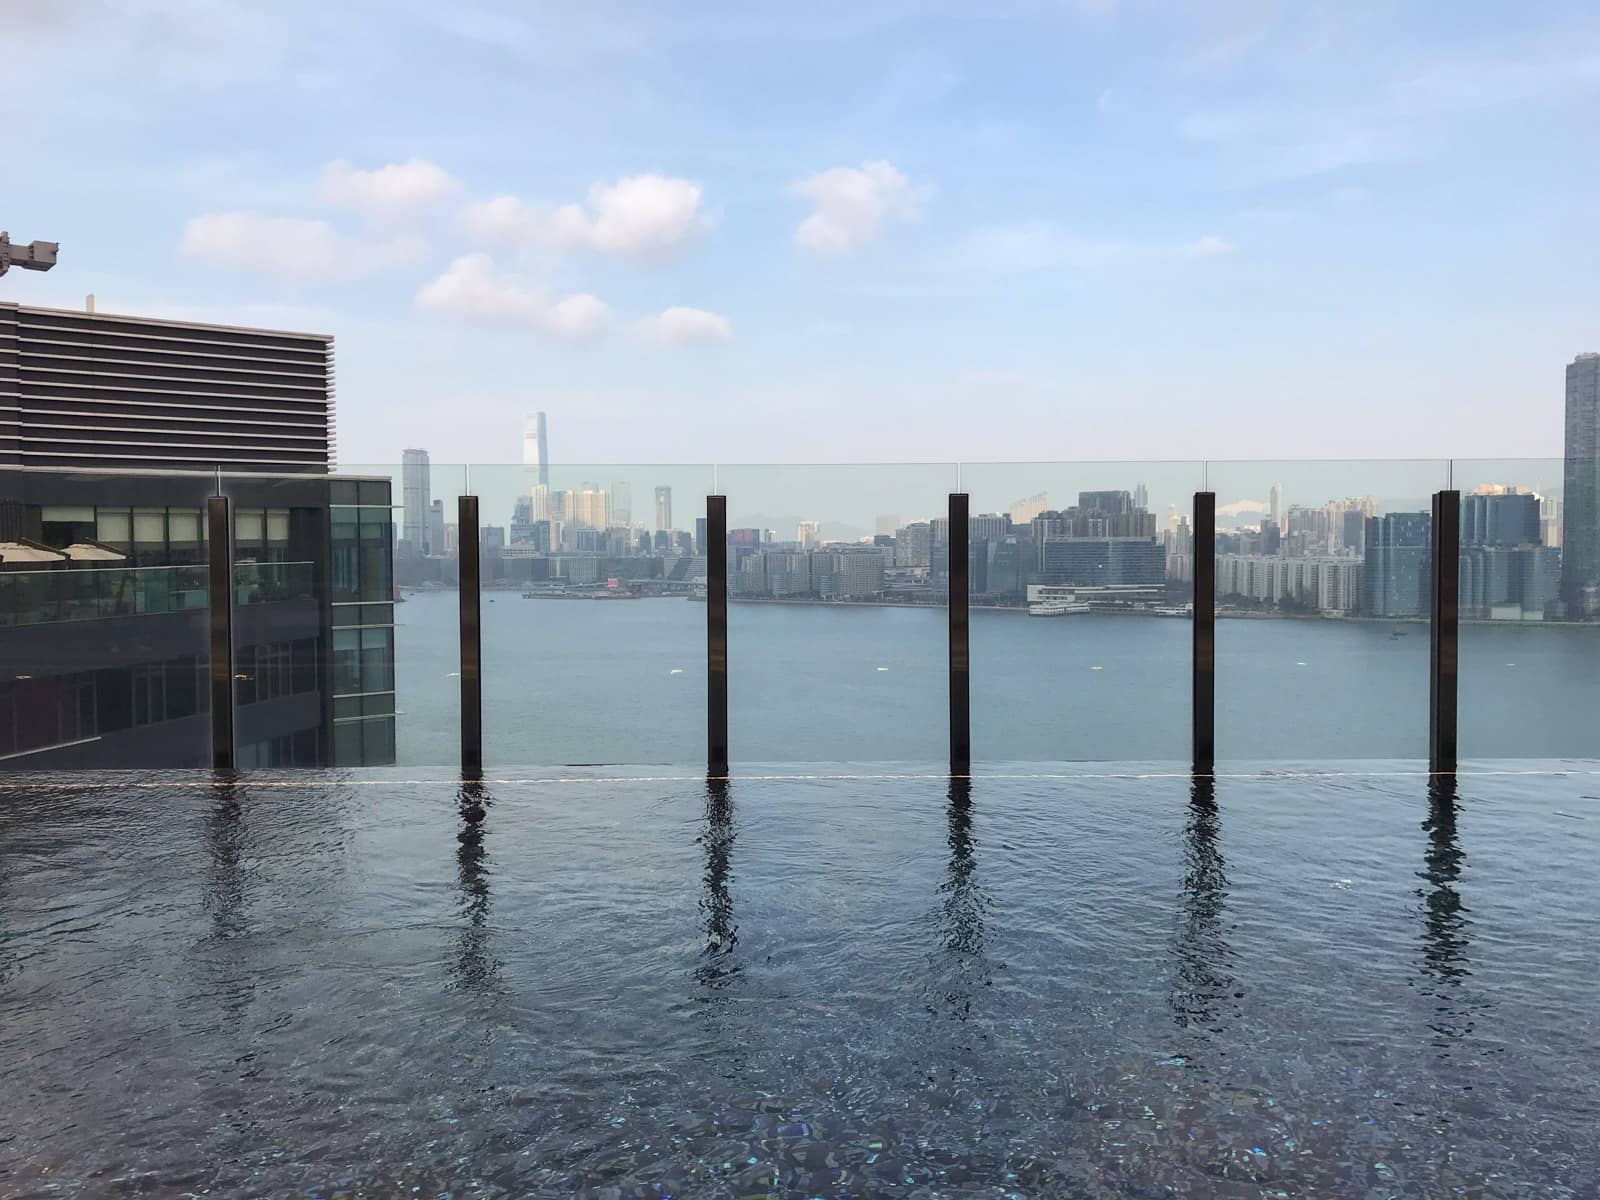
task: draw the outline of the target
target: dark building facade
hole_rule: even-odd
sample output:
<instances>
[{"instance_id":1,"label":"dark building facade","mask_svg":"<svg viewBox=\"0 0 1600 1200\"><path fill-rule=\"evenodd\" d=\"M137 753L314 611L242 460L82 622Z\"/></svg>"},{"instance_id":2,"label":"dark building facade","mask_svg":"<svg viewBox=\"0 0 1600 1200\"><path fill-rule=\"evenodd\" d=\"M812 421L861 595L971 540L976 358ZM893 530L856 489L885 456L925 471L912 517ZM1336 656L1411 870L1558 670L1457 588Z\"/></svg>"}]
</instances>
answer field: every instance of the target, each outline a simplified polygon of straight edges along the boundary
<instances>
[{"instance_id":1,"label":"dark building facade","mask_svg":"<svg viewBox=\"0 0 1600 1200\"><path fill-rule=\"evenodd\" d=\"M1162 586L1166 580L1166 550L1160 542L1143 538L1051 538L1043 542L1040 581L1044 583L1090 587L1135 585Z\"/></svg>"},{"instance_id":2,"label":"dark building facade","mask_svg":"<svg viewBox=\"0 0 1600 1200\"><path fill-rule=\"evenodd\" d=\"M1578 619L1600 613L1600 353L1583 353L1567 366L1565 380L1564 468L1561 590L1567 617Z\"/></svg>"},{"instance_id":3,"label":"dark building facade","mask_svg":"<svg viewBox=\"0 0 1600 1200\"><path fill-rule=\"evenodd\" d=\"M328 476L333 431L331 338L0 304L0 769L154 768L210 765L205 502L219 491L231 501L237 758L242 767L384 763L395 760L391 482Z\"/></svg>"},{"instance_id":4,"label":"dark building facade","mask_svg":"<svg viewBox=\"0 0 1600 1200\"><path fill-rule=\"evenodd\" d=\"M1431 571L1431 514L1423 512L1397 512L1367 519L1365 530L1365 566L1363 578L1366 611L1370 615L1382 617L1418 617L1428 612Z\"/></svg>"},{"instance_id":5,"label":"dark building facade","mask_svg":"<svg viewBox=\"0 0 1600 1200\"><path fill-rule=\"evenodd\" d=\"M1461 545L1507 547L1539 544L1541 539L1538 495L1523 493L1471 493L1461 498L1462 514Z\"/></svg>"}]
</instances>

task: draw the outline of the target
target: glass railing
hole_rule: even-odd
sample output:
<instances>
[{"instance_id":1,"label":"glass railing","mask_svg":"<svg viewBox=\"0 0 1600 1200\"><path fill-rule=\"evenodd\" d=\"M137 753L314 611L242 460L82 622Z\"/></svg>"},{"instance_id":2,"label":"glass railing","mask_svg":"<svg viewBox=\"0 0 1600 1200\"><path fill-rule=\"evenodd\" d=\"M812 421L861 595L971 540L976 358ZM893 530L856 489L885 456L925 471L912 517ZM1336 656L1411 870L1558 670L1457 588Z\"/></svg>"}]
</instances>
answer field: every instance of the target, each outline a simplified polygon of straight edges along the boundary
<instances>
[{"instance_id":1,"label":"glass railing","mask_svg":"<svg viewBox=\"0 0 1600 1200\"><path fill-rule=\"evenodd\" d=\"M1133 761L1186 765L1190 754L1196 491L1215 493L1216 749L1218 763L1425 758L1428 742L1433 493L1461 493L1459 746L1462 759L1588 755L1600 687L1600 581L1583 546L1600 535L1561 507L1564 463L1427 461L615 466L522 466L408 464L348 467L331 476L222 475L234 555L233 675L241 766L378 765L454 769L462 752L459 498L478 498L483 756L490 771L583 764L691 767L705 762L708 722L707 495L726 497L729 757L738 764L860 762L939 770L948 756L950 494L966 494L972 762ZM207 663L204 506L218 479L33 473L8 485L0 606L0 760L15 766L150 764L127 734L149 724L200 719ZM203 765L209 752L201 720L171 765ZM87 568L84 553L119 555L138 565ZM182 630L137 617L190 613ZM45 569L27 564L71 552L75 566ZM45 626L104 630L88 640ZM70 746L94 741L94 758L75 758Z\"/></svg>"},{"instance_id":2,"label":"glass railing","mask_svg":"<svg viewBox=\"0 0 1600 1200\"><path fill-rule=\"evenodd\" d=\"M23 625L165 614L202 610L207 607L207 576L204 564L161 567L14 571L0 573L0 625ZM313 563L239 563L234 570L236 604L244 605L313 598Z\"/></svg>"}]
</instances>

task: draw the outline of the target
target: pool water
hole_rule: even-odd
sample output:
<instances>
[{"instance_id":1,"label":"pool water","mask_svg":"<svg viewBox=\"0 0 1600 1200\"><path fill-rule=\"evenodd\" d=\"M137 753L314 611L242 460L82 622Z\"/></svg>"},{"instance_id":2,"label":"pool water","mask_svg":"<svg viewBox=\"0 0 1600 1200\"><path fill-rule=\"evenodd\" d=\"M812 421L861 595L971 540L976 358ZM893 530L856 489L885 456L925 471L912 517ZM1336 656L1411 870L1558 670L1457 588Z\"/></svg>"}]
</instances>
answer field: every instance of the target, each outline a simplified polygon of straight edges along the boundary
<instances>
[{"instance_id":1,"label":"pool water","mask_svg":"<svg viewBox=\"0 0 1600 1200\"><path fill-rule=\"evenodd\" d=\"M221 788L202 775L14 779L0 796L0 1194L191 1196L1592 1196L1600 1186L1600 926L1600 776L1589 762L1464 772L1451 789L1392 763L1226 776L1202 784L1160 769L1000 770L965 784L871 768L765 769L720 785L683 775L518 777L472 788L380 772L264 776Z\"/></svg>"}]
</instances>

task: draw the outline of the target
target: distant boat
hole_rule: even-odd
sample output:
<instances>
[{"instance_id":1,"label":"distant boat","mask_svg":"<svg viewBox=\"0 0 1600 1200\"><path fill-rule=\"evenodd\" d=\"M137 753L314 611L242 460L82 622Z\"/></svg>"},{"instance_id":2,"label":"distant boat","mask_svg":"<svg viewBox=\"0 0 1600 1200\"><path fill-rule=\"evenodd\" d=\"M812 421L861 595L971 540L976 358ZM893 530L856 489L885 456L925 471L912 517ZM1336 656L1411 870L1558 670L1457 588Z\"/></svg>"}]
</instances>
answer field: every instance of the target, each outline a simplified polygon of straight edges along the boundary
<instances>
[{"instance_id":1,"label":"distant boat","mask_svg":"<svg viewBox=\"0 0 1600 1200\"><path fill-rule=\"evenodd\" d=\"M1049 599L1035 602L1028 607L1028 615L1034 617L1058 617L1088 613L1092 610L1087 603L1077 603L1059 599Z\"/></svg>"}]
</instances>

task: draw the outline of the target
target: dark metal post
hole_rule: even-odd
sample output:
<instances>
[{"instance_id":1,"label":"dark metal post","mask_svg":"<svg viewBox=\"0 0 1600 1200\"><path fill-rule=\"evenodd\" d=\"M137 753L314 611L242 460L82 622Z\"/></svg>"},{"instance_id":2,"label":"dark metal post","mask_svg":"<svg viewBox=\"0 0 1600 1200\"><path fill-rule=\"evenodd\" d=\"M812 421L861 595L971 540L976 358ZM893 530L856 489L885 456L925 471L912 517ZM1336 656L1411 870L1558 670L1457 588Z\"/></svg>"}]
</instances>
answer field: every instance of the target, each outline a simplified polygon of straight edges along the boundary
<instances>
[{"instance_id":1,"label":"dark metal post","mask_svg":"<svg viewBox=\"0 0 1600 1200\"><path fill-rule=\"evenodd\" d=\"M482 779L483 770L482 735L481 638L481 570L478 496L462 495L458 501L458 583L459 591L461 767L463 778L470 781Z\"/></svg>"},{"instance_id":2,"label":"dark metal post","mask_svg":"<svg viewBox=\"0 0 1600 1200\"><path fill-rule=\"evenodd\" d=\"M1447 773L1456 771L1458 744L1458 673L1460 492L1454 489L1434 493L1432 504L1431 559L1429 771Z\"/></svg>"},{"instance_id":3,"label":"dark metal post","mask_svg":"<svg viewBox=\"0 0 1600 1200\"><path fill-rule=\"evenodd\" d=\"M706 548L708 703L708 775L724 778L729 773L728 690L727 526L726 496L709 494L706 499Z\"/></svg>"},{"instance_id":4,"label":"dark metal post","mask_svg":"<svg viewBox=\"0 0 1600 1200\"><path fill-rule=\"evenodd\" d=\"M1192 745L1193 771L1198 774L1212 774L1215 762L1215 492L1195 492L1193 504L1193 575L1194 579L1192 693Z\"/></svg>"},{"instance_id":5,"label":"dark metal post","mask_svg":"<svg viewBox=\"0 0 1600 1200\"><path fill-rule=\"evenodd\" d=\"M949 594L948 599L948 673L950 774L960 776L970 775L971 768L969 645L969 496L964 493L950 493L948 499Z\"/></svg>"},{"instance_id":6,"label":"dark metal post","mask_svg":"<svg viewBox=\"0 0 1600 1200\"><path fill-rule=\"evenodd\" d=\"M209 664L212 758L213 770L230 772L235 769L235 696L233 654L232 520L229 499L222 495L213 495L207 502Z\"/></svg>"}]
</instances>

